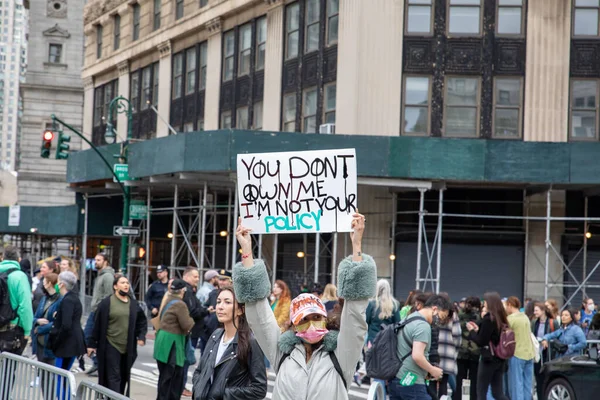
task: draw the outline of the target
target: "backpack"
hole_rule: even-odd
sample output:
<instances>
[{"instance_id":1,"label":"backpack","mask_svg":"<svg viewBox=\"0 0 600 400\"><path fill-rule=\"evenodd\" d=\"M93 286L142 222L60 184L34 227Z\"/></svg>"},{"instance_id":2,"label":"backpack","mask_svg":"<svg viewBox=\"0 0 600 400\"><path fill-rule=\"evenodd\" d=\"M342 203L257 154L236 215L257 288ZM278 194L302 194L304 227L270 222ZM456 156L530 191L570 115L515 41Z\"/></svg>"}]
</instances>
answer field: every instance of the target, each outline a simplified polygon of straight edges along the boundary
<instances>
[{"instance_id":1,"label":"backpack","mask_svg":"<svg viewBox=\"0 0 600 400\"><path fill-rule=\"evenodd\" d=\"M328 352L335 369L341 378L345 388L349 387L347 385L347 383L345 377L344 379L344 374L340 364L334 351L329 351L331 352ZM283 363L290 355L292 353L284 353L279 362L277 370L278 371L280 370Z\"/></svg>"},{"instance_id":2,"label":"backpack","mask_svg":"<svg viewBox=\"0 0 600 400\"><path fill-rule=\"evenodd\" d=\"M502 330L500 335L500 339L497 345L493 344L490 340L490 345L489 345L492 356L505 360L509 359L514 356L516 346L516 342L515 338L514 331L507 326L504 326Z\"/></svg>"},{"instance_id":3,"label":"backpack","mask_svg":"<svg viewBox=\"0 0 600 400\"><path fill-rule=\"evenodd\" d=\"M13 309L10 300L10 296L8 284L8 276L15 271L19 270L15 268L0 274L0 329L8 326L11 321L18 317L15 309Z\"/></svg>"},{"instance_id":4,"label":"backpack","mask_svg":"<svg viewBox=\"0 0 600 400\"><path fill-rule=\"evenodd\" d=\"M412 343L406 335L403 329L407 324L416 321L427 321L422 317L418 317L408 318L398 323L385 326L376 336L372 346L365 354L365 362L367 375L372 378L384 380L391 380L397 375L405 359L412 355L412 351L400 358L398 358L397 350L398 346L398 334L401 329L405 341L412 347Z\"/></svg>"}]
</instances>

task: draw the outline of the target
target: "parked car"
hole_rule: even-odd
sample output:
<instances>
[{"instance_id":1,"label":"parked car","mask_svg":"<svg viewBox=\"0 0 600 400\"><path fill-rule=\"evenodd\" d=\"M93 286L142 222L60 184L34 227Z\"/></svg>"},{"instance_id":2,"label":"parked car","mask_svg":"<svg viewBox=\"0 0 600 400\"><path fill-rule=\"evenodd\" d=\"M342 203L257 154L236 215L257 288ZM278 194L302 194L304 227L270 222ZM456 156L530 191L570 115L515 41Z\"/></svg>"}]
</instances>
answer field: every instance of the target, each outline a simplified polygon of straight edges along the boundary
<instances>
[{"instance_id":1,"label":"parked car","mask_svg":"<svg viewBox=\"0 0 600 400\"><path fill-rule=\"evenodd\" d=\"M578 355L566 356L549 362L544 365L541 372L543 376L544 388L544 398L539 400L595 400L600 398L600 362L597 349L591 348L588 355Z\"/></svg>"}]
</instances>

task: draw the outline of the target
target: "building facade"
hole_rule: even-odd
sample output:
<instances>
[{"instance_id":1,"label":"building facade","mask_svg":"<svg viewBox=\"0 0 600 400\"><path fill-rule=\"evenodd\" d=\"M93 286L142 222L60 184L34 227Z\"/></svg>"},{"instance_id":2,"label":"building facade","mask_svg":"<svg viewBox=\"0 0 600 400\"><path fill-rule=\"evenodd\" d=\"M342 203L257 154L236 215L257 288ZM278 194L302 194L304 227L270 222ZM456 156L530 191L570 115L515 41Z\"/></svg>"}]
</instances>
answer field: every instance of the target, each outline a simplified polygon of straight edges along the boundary
<instances>
[{"instance_id":1,"label":"building facade","mask_svg":"<svg viewBox=\"0 0 600 400\"><path fill-rule=\"evenodd\" d=\"M21 0L1 2L0 7L0 105L0 169L14 171L19 161L18 145L21 134L20 122L23 110L22 106L21 87L24 81L27 67L28 2Z\"/></svg>"},{"instance_id":2,"label":"building facade","mask_svg":"<svg viewBox=\"0 0 600 400\"><path fill-rule=\"evenodd\" d=\"M19 145L20 153L20 161L18 167L18 204L23 205L58 205L75 204L75 194L66 190L66 161L56 160L54 156L55 143L48 159L39 158L42 141L42 133L47 129L53 129L51 114L55 115L77 129L82 129L83 107L83 85L81 77L81 70L83 63L84 36L82 23L84 2L63 0L32 0L30 16L28 69L25 82L22 86L23 102L22 137ZM81 140L66 129L64 133L71 136L71 150L81 149ZM56 144L57 131L54 140Z\"/></svg>"},{"instance_id":3,"label":"building facade","mask_svg":"<svg viewBox=\"0 0 600 400\"><path fill-rule=\"evenodd\" d=\"M124 138L127 124L126 114L106 115L109 102L119 94L129 99L133 108L133 138L143 140L169 136L169 123L177 133L232 129L317 133L322 129L348 135L423 137L429 152L439 151L439 159L462 158L462 153L443 154L445 144L471 138L506 143L509 148L526 149L526 142L598 142L599 65L596 61L600 53L599 8L570 0L139 0L134 1L92 0L85 6L84 109L83 130L94 144L103 145L107 121L112 122ZM435 264L436 247L421 242L422 230L431 239L443 234L434 214L443 191L449 221L444 233L444 257L442 275L451 279L441 287L457 294L467 294L463 284L474 276L484 279L504 268L508 273L498 277L505 291L541 298L550 281L565 281L569 284L552 286L550 293L557 298L573 292L574 282L566 274L562 261L574 259L571 249L582 244L583 232L592 228L555 219L548 237L546 222L520 217L545 215L548 198L553 217L579 217L590 194L568 189L539 190L532 181L520 186L506 184L511 177L499 177L484 183L472 183L453 178L439 172L438 189L394 191L393 186L365 180L359 187L360 210L370 215L364 247L377 258L380 277L393 278L399 296L415 285L414 263ZM303 238L289 238L285 253L294 255ZM516 217L482 222L476 214ZM567 246L548 256L548 241ZM439 275L425 277L426 265L416 281L441 280ZM419 214L419 201L432 215ZM285 265L301 268L290 256ZM465 153L472 150L472 141L465 140ZM422 165L423 175L430 175L430 166ZM498 153L495 157L508 159L513 155Z\"/></svg>"}]
</instances>

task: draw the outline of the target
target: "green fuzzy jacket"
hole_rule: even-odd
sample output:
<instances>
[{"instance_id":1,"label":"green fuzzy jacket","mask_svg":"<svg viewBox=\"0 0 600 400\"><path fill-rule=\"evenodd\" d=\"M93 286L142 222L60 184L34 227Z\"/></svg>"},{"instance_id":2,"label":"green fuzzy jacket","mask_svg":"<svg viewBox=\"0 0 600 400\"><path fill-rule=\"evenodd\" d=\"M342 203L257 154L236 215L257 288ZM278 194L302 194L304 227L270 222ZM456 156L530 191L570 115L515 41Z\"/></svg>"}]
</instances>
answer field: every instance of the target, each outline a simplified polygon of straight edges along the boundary
<instances>
[{"instance_id":1,"label":"green fuzzy jacket","mask_svg":"<svg viewBox=\"0 0 600 400\"><path fill-rule=\"evenodd\" d=\"M32 294L31 287L25 273L21 270L19 262L10 260L0 262L0 273L5 273L12 269L19 270L8 275L8 286L11 304L12 308L16 310L18 317L10 322L23 328L25 336L30 336L33 323Z\"/></svg>"}]
</instances>

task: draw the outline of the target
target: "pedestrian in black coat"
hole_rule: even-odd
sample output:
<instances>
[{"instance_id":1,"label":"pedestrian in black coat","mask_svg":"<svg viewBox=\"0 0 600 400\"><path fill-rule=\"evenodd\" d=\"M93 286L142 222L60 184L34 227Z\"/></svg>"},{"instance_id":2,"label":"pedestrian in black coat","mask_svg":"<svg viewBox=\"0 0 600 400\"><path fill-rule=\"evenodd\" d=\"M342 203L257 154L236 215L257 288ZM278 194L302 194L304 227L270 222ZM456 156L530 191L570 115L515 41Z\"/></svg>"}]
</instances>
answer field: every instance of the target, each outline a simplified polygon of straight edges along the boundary
<instances>
[{"instance_id":1,"label":"pedestrian in black coat","mask_svg":"<svg viewBox=\"0 0 600 400\"><path fill-rule=\"evenodd\" d=\"M60 279L65 277L62 272L59 276L59 287L63 298L55 318L53 330L56 330L56 336L52 340L53 348L53 352L57 358L75 358L86 353L86 348L83 330L81 326L82 309L82 305L77 293L66 289L65 287L66 283ZM71 365L74 360L70 360Z\"/></svg>"},{"instance_id":2,"label":"pedestrian in black coat","mask_svg":"<svg viewBox=\"0 0 600 400\"><path fill-rule=\"evenodd\" d=\"M147 321L144 312L137 302L129 296L130 285L126 277L116 273L113 287L116 293L102 300L96 311L93 333L88 343L88 355L96 351L98 363L98 384L129 397L130 387L130 371L137 357L137 346L145 345L147 329ZM121 351L113 344L108 336L110 320L112 316L114 325L117 314L115 305L120 305L129 302L125 351ZM115 330L115 326L111 326L111 330Z\"/></svg>"}]
</instances>

